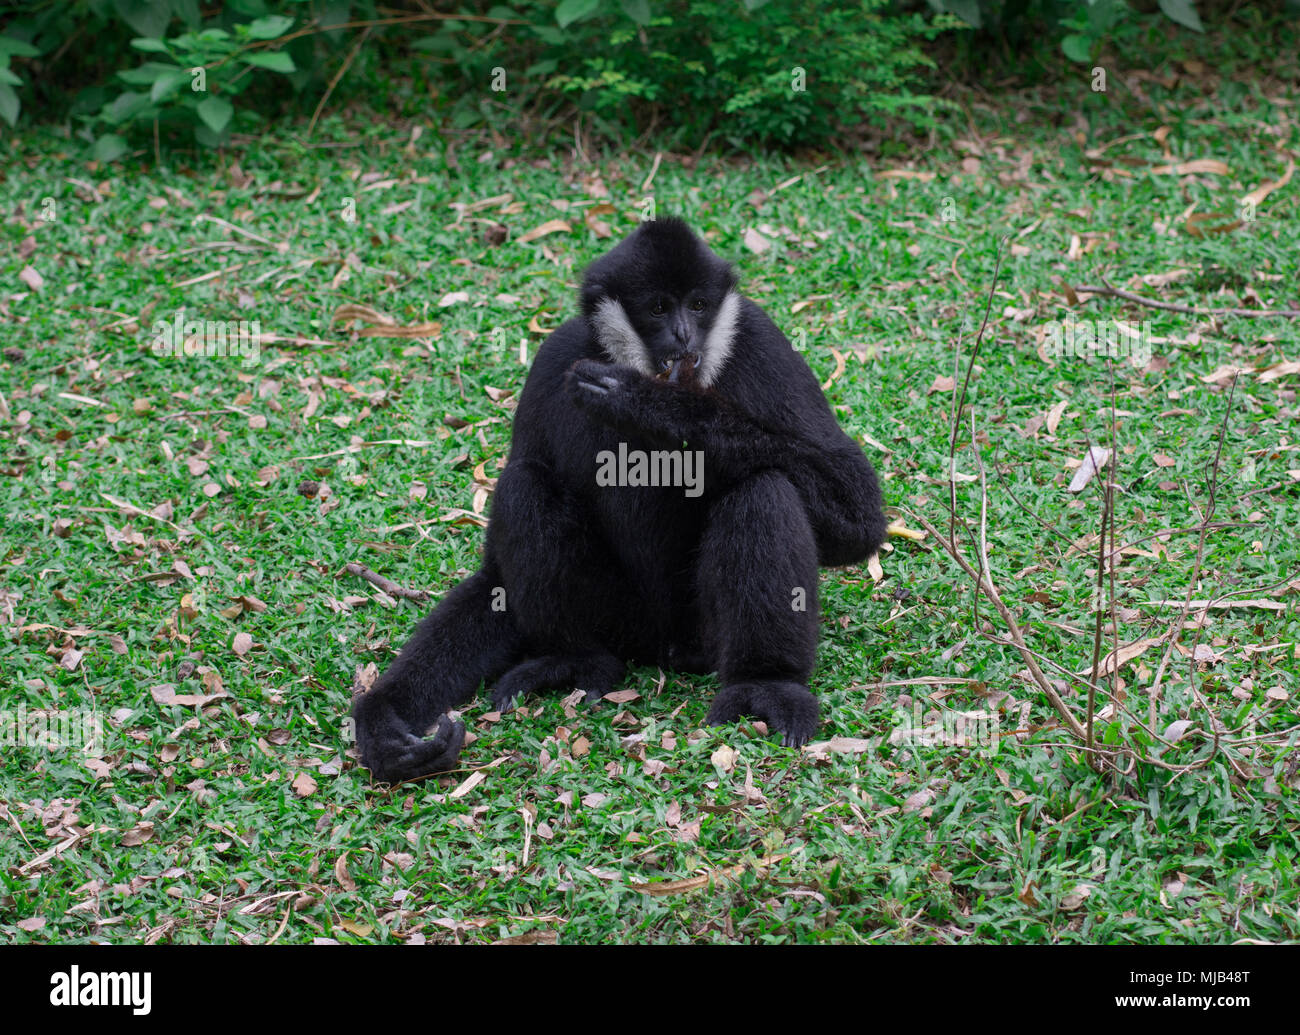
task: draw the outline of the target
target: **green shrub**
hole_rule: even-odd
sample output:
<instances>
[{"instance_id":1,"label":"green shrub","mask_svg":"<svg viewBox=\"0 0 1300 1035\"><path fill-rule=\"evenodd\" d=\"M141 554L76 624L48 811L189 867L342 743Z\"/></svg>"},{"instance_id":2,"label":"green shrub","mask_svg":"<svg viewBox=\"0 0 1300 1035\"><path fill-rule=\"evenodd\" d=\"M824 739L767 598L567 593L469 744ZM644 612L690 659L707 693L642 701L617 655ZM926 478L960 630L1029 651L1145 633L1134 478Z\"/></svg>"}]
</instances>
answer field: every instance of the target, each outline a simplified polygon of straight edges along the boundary
<instances>
[{"instance_id":1,"label":"green shrub","mask_svg":"<svg viewBox=\"0 0 1300 1035\"><path fill-rule=\"evenodd\" d=\"M655 0L566 0L556 8L557 27L537 29L549 50L533 71L550 74L548 85L577 96L580 107L612 120L666 121L681 139L701 141L712 130L735 142L761 141L782 144L823 141L850 125L882 116L902 116L925 122L929 98L913 93L917 70L929 63L920 46L943 27L915 12L899 14L890 0L866 0L829 4L808 0Z\"/></svg>"},{"instance_id":2,"label":"green shrub","mask_svg":"<svg viewBox=\"0 0 1300 1035\"><path fill-rule=\"evenodd\" d=\"M433 108L461 127L528 110L556 113L571 104L612 133L640 132L653 125L667 143L698 144L711 135L738 145L823 143L859 123L897 115L924 124L931 118L930 99L915 92L917 76L929 62L921 46L957 19L898 7L896 0L565 0L518 0L512 5L462 0L454 17L439 14L420 0L351 3L346 0L234 0L201 9L197 0L53 0L17 5L0 3L0 117L14 125L25 95L45 116L72 117L100 160L116 159L132 144L191 135L204 147L226 143L243 110L250 125L297 94L314 104L334 82L355 42L361 52L351 74L376 80L382 94L405 73L435 88L411 102Z\"/></svg>"}]
</instances>

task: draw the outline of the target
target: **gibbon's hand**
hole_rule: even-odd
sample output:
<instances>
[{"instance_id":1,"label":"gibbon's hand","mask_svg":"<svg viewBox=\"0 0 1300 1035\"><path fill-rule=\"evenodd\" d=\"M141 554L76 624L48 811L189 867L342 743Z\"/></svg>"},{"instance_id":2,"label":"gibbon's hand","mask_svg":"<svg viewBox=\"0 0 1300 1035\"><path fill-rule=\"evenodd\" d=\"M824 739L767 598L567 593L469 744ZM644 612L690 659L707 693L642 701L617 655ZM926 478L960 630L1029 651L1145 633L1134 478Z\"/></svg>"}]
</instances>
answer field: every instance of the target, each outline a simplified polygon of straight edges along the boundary
<instances>
[{"instance_id":1,"label":"gibbon's hand","mask_svg":"<svg viewBox=\"0 0 1300 1035\"><path fill-rule=\"evenodd\" d=\"M598 421L615 429L677 444L700 433L704 424L716 414L716 404L707 396L661 380L648 377L629 367L583 359L574 364L566 375L566 386L575 404Z\"/></svg>"}]
</instances>

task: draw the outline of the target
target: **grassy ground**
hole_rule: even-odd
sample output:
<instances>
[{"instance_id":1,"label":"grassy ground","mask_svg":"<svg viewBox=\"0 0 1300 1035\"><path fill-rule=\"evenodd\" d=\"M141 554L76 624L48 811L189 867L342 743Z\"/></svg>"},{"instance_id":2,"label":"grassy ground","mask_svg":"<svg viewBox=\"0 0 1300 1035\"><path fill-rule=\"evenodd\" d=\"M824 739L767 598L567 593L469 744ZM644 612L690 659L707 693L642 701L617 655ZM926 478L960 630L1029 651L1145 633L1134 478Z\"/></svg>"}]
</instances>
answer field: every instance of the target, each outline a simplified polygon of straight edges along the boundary
<instances>
[{"instance_id":1,"label":"grassy ground","mask_svg":"<svg viewBox=\"0 0 1300 1035\"><path fill-rule=\"evenodd\" d=\"M1297 321L1201 317L1099 298L1071 306L1066 286L1108 281L1155 298L1203 307L1293 307L1300 303L1300 206L1295 181L1269 194L1232 230L1242 195L1285 174L1298 94L1250 66L1202 60L1151 78L979 101L923 151L883 163L523 153L443 140L434 129L353 116L324 124L309 145L294 127L271 130L238 153L92 167L75 144L42 129L23 133L4 177L0 384L0 703L7 710L98 715L102 755L8 745L0 759L0 938L16 941L282 942L313 940L1216 942L1300 937L1295 790L1300 491L1295 366ZM635 699L588 710L548 696L500 718L471 702L465 770L438 782L376 789L351 758L344 719L353 682L366 685L425 610L340 571L349 560L438 596L476 565L489 489L508 451L512 402L543 333L572 313L579 270L635 224L644 197L702 227L822 378L843 423L877 461L891 510L916 530L922 517L945 530L953 345L978 322L1003 234L1011 237L969 396L986 473L992 575L1054 678L1090 664L1099 494L1066 489L1090 443L1116 445L1120 541L1198 524L1217 480L1213 533L1168 535L1130 548L1115 571L1120 641L1160 640L1121 668L1131 710L1099 724L1109 741L1142 742L1154 760L1102 777L1089 768L1003 638L1006 631L932 539L894 538L879 567L824 572L820 668L825 735L863 740L829 755L780 749L749 726L700 730L715 680L634 672ZM1149 324L1155 361L1114 366L1115 437L1109 373L1098 357L1046 357L1054 325L1067 315ZM155 321L256 320L265 339L252 356L158 356L155 325ZM996 715L997 748L917 743L905 727L976 708ZM1190 616L1157 701L1148 701L1170 626L1187 594L1257 602ZM365 318L334 320L344 304L378 309L413 337ZM978 525L979 481L960 481L959 509ZM981 468L968 443L955 460L963 480ZM1225 365L1249 367L1229 399ZM1067 704L1083 709L1078 683L1060 680ZM551 219L569 228L522 240Z\"/></svg>"}]
</instances>

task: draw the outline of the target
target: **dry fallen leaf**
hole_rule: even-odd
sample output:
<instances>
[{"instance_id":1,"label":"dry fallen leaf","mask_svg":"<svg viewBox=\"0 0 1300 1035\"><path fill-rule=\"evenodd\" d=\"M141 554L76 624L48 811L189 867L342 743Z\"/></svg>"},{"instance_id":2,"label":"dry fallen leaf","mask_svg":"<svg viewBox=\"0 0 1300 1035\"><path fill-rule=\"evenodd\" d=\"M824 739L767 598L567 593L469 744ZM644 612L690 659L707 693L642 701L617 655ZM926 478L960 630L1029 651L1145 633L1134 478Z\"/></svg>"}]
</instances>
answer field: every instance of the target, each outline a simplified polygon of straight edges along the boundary
<instances>
[{"instance_id":1,"label":"dry fallen leaf","mask_svg":"<svg viewBox=\"0 0 1300 1035\"><path fill-rule=\"evenodd\" d=\"M297 796L305 798L316 792L317 788L317 784L310 774L303 772L299 772L295 777L291 784L292 788Z\"/></svg>"},{"instance_id":2,"label":"dry fallen leaf","mask_svg":"<svg viewBox=\"0 0 1300 1035\"><path fill-rule=\"evenodd\" d=\"M1049 434L1055 436L1061 420L1069 404L1069 400L1061 400L1051 408L1046 419L1046 426Z\"/></svg>"},{"instance_id":3,"label":"dry fallen leaf","mask_svg":"<svg viewBox=\"0 0 1300 1035\"><path fill-rule=\"evenodd\" d=\"M124 832L121 841L122 845L128 847L137 846L151 840L154 834L154 824L149 821L141 821L132 828Z\"/></svg>"},{"instance_id":4,"label":"dry fallen leaf","mask_svg":"<svg viewBox=\"0 0 1300 1035\"><path fill-rule=\"evenodd\" d=\"M1111 449L1099 446L1092 446L1088 451L1071 481L1067 491L1074 493L1081 492L1091 481L1098 472L1105 467L1111 456Z\"/></svg>"},{"instance_id":5,"label":"dry fallen leaf","mask_svg":"<svg viewBox=\"0 0 1300 1035\"><path fill-rule=\"evenodd\" d=\"M1245 195L1241 199L1241 205L1257 207L1272 193L1287 184L1290 180L1296 168L1294 159L1288 159L1288 165L1282 177L1277 181L1261 183L1259 187Z\"/></svg>"},{"instance_id":6,"label":"dry fallen leaf","mask_svg":"<svg viewBox=\"0 0 1300 1035\"><path fill-rule=\"evenodd\" d=\"M1212 159L1198 159L1171 165L1163 165L1152 168L1152 174L1165 174L1188 175L1201 173L1219 175L1229 175L1229 168L1223 161Z\"/></svg>"},{"instance_id":7,"label":"dry fallen leaf","mask_svg":"<svg viewBox=\"0 0 1300 1035\"><path fill-rule=\"evenodd\" d=\"M517 243L525 244L537 239L557 232L566 233L571 232L571 226L563 220L552 219L526 232L517 239Z\"/></svg>"},{"instance_id":8,"label":"dry fallen leaf","mask_svg":"<svg viewBox=\"0 0 1300 1035\"><path fill-rule=\"evenodd\" d=\"M769 250L771 246L771 242L755 229L751 228L747 228L743 236L743 242L745 247L754 254L761 254Z\"/></svg>"},{"instance_id":9,"label":"dry fallen leaf","mask_svg":"<svg viewBox=\"0 0 1300 1035\"><path fill-rule=\"evenodd\" d=\"M356 884L350 876L347 861L349 852L345 851L339 856L334 865L333 872L335 879L345 891L356 891Z\"/></svg>"}]
</instances>

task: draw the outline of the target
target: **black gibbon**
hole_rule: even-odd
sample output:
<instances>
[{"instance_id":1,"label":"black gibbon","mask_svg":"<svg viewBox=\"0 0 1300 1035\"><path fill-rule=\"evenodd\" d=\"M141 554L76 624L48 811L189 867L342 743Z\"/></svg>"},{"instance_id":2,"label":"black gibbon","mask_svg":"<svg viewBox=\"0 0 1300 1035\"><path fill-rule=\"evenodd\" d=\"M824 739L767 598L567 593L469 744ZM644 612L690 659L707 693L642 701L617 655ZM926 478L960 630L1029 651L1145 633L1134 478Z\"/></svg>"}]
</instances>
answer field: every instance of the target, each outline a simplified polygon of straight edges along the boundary
<instances>
[{"instance_id":1,"label":"black gibbon","mask_svg":"<svg viewBox=\"0 0 1300 1035\"><path fill-rule=\"evenodd\" d=\"M508 709L527 692L581 688L593 702L617 687L629 663L721 676L707 721L719 725L746 715L763 719L790 747L804 744L816 731L819 704L806 685L814 666L818 627L817 568L861 562L883 543L886 525L876 473L856 443L841 430L808 365L759 306L736 292L736 273L680 220L647 221L587 270L581 288L581 315L565 323L542 344L517 404L510 455L494 492L482 567L443 598L372 688L352 706L360 759L377 780L398 781L450 769L462 748L465 728L445 715L487 684L494 708Z\"/></svg>"}]
</instances>

